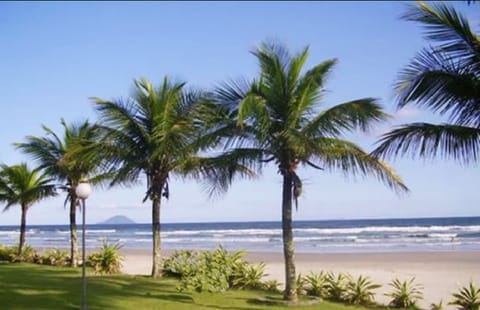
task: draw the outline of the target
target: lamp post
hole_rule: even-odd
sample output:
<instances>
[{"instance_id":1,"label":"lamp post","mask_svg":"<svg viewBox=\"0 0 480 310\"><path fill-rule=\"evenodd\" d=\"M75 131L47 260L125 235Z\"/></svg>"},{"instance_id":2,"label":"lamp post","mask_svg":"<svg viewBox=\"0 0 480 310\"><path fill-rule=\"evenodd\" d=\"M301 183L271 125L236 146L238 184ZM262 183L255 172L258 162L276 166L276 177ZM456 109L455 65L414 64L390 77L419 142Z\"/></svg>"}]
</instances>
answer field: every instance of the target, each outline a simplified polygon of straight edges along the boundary
<instances>
[{"instance_id":1,"label":"lamp post","mask_svg":"<svg viewBox=\"0 0 480 310\"><path fill-rule=\"evenodd\" d=\"M81 310L87 310L87 289L86 274L85 239L86 241L85 234L85 227L86 209L86 205L85 201L89 196L91 192L91 187L89 183L85 182L80 182L75 189L75 193L77 197L81 200L82 204L81 206L82 210L82 303Z\"/></svg>"}]
</instances>

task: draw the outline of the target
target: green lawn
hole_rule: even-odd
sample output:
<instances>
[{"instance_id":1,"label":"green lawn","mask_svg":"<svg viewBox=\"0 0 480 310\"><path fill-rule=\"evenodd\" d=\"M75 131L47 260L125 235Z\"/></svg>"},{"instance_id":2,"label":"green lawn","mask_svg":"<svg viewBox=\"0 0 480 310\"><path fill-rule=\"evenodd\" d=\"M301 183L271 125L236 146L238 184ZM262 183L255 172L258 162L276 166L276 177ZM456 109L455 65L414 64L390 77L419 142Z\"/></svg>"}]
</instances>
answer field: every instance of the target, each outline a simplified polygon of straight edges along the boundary
<instances>
[{"instance_id":1,"label":"green lawn","mask_svg":"<svg viewBox=\"0 0 480 310\"><path fill-rule=\"evenodd\" d=\"M249 309L286 309L281 307L258 305L254 303L255 298L273 295L260 291L231 291L219 294L199 293L180 293L176 291L176 280L170 279L153 280L147 277L122 275L116 276L97 276L89 275L88 282L88 310L119 309L136 309L140 310L157 309L230 309L234 310ZM76 309L80 309L81 283L81 271L73 269L26 264L11 264L1 263L0 268L0 309L9 310ZM363 308L345 306L341 304L323 302L314 306L300 308L305 309L345 310L349 309L363 310Z\"/></svg>"}]
</instances>

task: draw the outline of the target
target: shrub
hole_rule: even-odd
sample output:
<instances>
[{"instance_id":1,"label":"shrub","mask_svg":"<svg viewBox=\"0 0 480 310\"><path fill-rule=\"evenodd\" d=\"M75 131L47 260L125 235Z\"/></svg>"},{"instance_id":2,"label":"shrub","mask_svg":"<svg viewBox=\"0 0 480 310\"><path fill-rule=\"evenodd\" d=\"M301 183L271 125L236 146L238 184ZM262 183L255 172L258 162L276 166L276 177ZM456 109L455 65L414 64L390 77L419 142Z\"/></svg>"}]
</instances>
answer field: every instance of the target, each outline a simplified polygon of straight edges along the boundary
<instances>
[{"instance_id":1,"label":"shrub","mask_svg":"<svg viewBox=\"0 0 480 310\"><path fill-rule=\"evenodd\" d=\"M18 248L18 246L16 246L12 247L12 252L10 256L10 261L13 262L19 262L34 263L38 262L39 257L36 251L33 247L26 245L25 245L21 254L17 254Z\"/></svg>"},{"instance_id":2,"label":"shrub","mask_svg":"<svg viewBox=\"0 0 480 310\"><path fill-rule=\"evenodd\" d=\"M262 278L266 276L265 269L265 265L263 262L257 265L253 265L247 262L237 262L237 266L234 267L233 282L233 287L242 288L258 289L263 287Z\"/></svg>"},{"instance_id":3,"label":"shrub","mask_svg":"<svg viewBox=\"0 0 480 310\"><path fill-rule=\"evenodd\" d=\"M67 266L70 261L70 257L67 251L62 250L58 249L53 249L46 251L40 258L40 259L39 263L48 265L59 266Z\"/></svg>"},{"instance_id":4,"label":"shrub","mask_svg":"<svg viewBox=\"0 0 480 310\"><path fill-rule=\"evenodd\" d=\"M349 276L344 274L340 273L335 277L334 273L329 273L327 276L327 283L328 299L339 302L346 301L345 296L347 290L347 286L349 281Z\"/></svg>"},{"instance_id":5,"label":"shrub","mask_svg":"<svg viewBox=\"0 0 480 310\"><path fill-rule=\"evenodd\" d=\"M192 290L200 292L204 291L213 292L221 292L229 289L235 286L243 286L239 278L250 276L243 273L251 271L242 260L244 252L238 251L230 253L222 247L220 247L214 251L207 251L190 256L189 259L184 259L189 255L181 253L177 253L177 258L173 260L176 264L174 270L181 271L181 284L178 288L180 291L185 290ZM172 265L168 260L166 266L169 270L173 270Z\"/></svg>"},{"instance_id":6,"label":"shrub","mask_svg":"<svg viewBox=\"0 0 480 310\"><path fill-rule=\"evenodd\" d=\"M319 297L323 298L327 298L328 296L328 286L327 275L322 271L319 273L311 273L307 276L305 278L306 291L307 295Z\"/></svg>"},{"instance_id":7,"label":"shrub","mask_svg":"<svg viewBox=\"0 0 480 310\"><path fill-rule=\"evenodd\" d=\"M422 291L423 287L417 284L414 285L415 278L411 278L409 281L405 281L401 282L399 279L395 279L389 284L393 289L393 291L384 295L393 298L389 304L393 308L404 308L415 307L417 301L422 299L423 297Z\"/></svg>"},{"instance_id":8,"label":"shrub","mask_svg":"<svg viewBox=\"0 0 480 310\"><path fill-rule=\"evenodd\" d=\"M298 295L306 295L306 283L305 278L301 275L303 274L298 274L297 278L296 279L296 291Z\"/></svg>"},{"instance_id":9,"label":"shrub","mask_svg":"<svg viewBox=\"0 0 480 310\"><path fill-rule=\"evenodd\" d=\"M121 270L123 257L119 254L119 250L122 246L118 244L111 245L105 242L104 241L102 247L99 252L95 252L88 256L87 265L93 267L95 273L104 274L111 274L120 273Z\"/></svg>"},{"instance_id":10,"label":"shrub","mask_svg":"<svg viewBox=\"0 0 480 310\"><path fill-rule=\"evenodd\" d=\"M443 301L441 299L440 302L436 304L437 303L431 303L430 306L430 310L442 310L444 309L443 305Z\"/></svg>"},{"instance_id":11,"label":"shrub","mask_svg":"<svg viewBox=\"0 0 480 310\"><path fill-rule=\"evenodd\" d=\"M359 276L356 280L351 279L347 285L347 289L345 295L346 301L352 304L359 305L364 305L368 306L374 303L374 299L375 293L372 291L381 287L381 285L373 283L368 277Z\"/></svg>"},{"instance_id":12,"label":"shrub","mask_svg":"<svg viewBox=\"0 0 480 310\"><path fill-rule=\"evenodd\" d=\"M263 289L270 292L280 292L280 288L281 283L276 280L268 280L262 283L262 289Z\"/></svg>"},{"instance_id":13,"label":"shrub","mask_svg":"<svg viewBox=\"0 0 480 310\"><path fill-rule=\"evenodd\" d=\"M468 285L470 286L461 288L458 293L454 293L451 295L455 298L448 304L458 306L458 309L465 310L478 310L480 307L480 289L476 287L476 285L472 282Z\"/></svg>"},{"instance_id":14,"label":"shrub","mask_svg":"<svg viewBox=\"0 0 480 310\"><path fill-rule=\"evenodd\" d=\"M180 278L181 284L176 288L181 291L185 290L217 292L225 291L231 288L249 288L254 289L265 288L261 280L265 275L265 264L261 263L256 266L242 260L244 255L244 251L229 252L221 246L213 251L198 252L194 251L175 251L172 256L164 260L163 265L163 274Z\"/></svg>"},{"instance_id":15,"label":"shrub","mask_svg":"<svg viewBox=\"0 0 480 310\"><path fill-rule=\"evenodd\" d=\"M162 270L164 275L169 276L180 278L184 276L191 276L195 274L198 270L198 266L197 262L199 259L199 254L197 251L185 250L180 251L176 250L169 258L164 259L163 264L163 268Z\"/></svg>"},{"instance_id":16,"label":"shrub","mask_svg":"<svg viewBox=\"0 0 480 310\"><path fill-rule=\"evenodd\" d=\"M0 245L0 261L9 261L9 262L13 261L13 258L17 256L18 248L19 247L11 246L6 246Z\"/></svg>"}]
</instances>

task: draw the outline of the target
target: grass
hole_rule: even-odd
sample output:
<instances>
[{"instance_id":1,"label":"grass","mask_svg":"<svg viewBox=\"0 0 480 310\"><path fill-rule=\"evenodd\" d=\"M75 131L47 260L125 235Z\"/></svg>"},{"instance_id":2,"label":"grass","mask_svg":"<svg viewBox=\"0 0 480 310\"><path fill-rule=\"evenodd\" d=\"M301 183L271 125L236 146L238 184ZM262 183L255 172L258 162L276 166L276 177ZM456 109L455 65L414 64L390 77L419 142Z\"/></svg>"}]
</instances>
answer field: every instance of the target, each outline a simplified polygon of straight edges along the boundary
<instances>
[{"instance_id":1,"label":"grass","mask_svg":"<svg viewBox=\"0 0 480 310\"><path fill-rule=\"evenodd\" d=\"M280 299L280 295L258 291L236 290L220 294L200 293L179 293L176 289L177 281L173 279L152 279L148 277L123 275L113 276L96 276L88 273L88 310L125 309L140 309L144 310L163 309L223 309L227 310L268 309L285 309L285 307L259 305L255 303L255 298L269 296ZM41 310L80 309L81 293L81 270L28 264L0 264L0 309L5 310ZM314 306L304 307L298 307L298 309L350 310L362 310L366 308L346 306L342 304L323 302Z\"/></svg>"}]
</instances>

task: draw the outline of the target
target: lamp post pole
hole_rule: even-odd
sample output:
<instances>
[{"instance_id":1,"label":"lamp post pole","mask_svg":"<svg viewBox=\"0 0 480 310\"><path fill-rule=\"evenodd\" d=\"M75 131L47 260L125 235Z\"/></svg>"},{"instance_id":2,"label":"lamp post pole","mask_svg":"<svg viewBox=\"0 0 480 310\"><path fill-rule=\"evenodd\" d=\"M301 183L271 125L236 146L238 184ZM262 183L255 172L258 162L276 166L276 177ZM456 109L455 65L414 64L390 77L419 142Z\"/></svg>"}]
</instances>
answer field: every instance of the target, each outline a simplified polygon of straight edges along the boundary
<instances>
[{"instance_id":1,"label":"lamp post pole","mask_svg":"<svg viewBox=\"0 0 480 310\"><path fill-rule=\"evenodd\" d=\"M82 306L81 310L87 310L87 291L86 270L86 255L85 251L86 237L85 220L86 222L86 206L85 199L81 199L82 201Z\"/></svg>"},{"instance_id":2,"label":"lamp post pole","mask_svg":"<svg viewBox=\"0 0 480 310\"><path fill-rule=\"evenodd\" d=\"M85 251L86 239L86 231L85 227L86 217L86 200L89 196L91 192L91 188L89 184L85 182L80 182L77 186L75 190L76 196L81 200L82 216L82 293L81 310L87 310L87 290L86 267L86 255Z\"/></svg>"}]
</instances>

